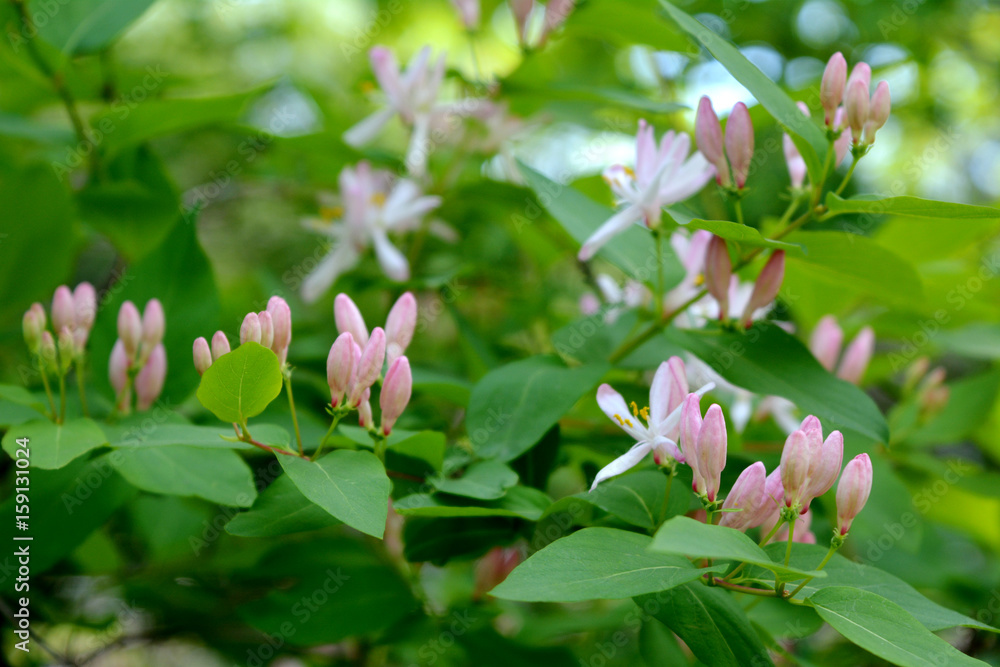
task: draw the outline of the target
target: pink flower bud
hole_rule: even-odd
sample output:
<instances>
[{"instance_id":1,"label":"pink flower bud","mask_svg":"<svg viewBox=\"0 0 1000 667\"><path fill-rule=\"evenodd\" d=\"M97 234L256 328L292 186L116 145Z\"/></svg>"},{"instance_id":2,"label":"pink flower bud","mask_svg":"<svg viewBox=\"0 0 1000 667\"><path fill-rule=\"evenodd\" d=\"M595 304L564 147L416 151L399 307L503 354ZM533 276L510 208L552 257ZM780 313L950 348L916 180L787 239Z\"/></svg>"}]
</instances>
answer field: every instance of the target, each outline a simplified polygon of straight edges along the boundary
<instances>
[{"instance_id":1,"label":"pink flower bud","mask_svg":"<svg viewBox=\"0 0 1000 667\"><path fill-rule=\"evenodd\" d=\"M665 414L668 415L678 408L681 407L689 392L689 388L685 365L682 359L676 356L671 356L666 363L669 374L669 393L667 399L667 410ZM678 434L667 435L672 439L678 438Z\"/></svg>"},{"instance_id":2,"label":"pink flower bud","mask_svg":"<svg viewBox=\"0 0 1000 667\"><path fill-rule=\"evenodd\" d=\"M362 315L353 300L346 294L341 293L336 296L334 303L334 315L337 328L340 333L350 332L356 343L362 346L367 345L369 334Z\"/></svg>"},{"instance_id":3,"label":"pink flower bud","mask_svg":"<svg viewBox=\"0 0 1000 667\"><path fill-rule=\"evenodd\" d=\"M687 396L683 402L682 407L680 429L680 444L685 460L693 470L696 484L699 476L697 468L698 460L697 454L698 442L698 437L703 421L700 409L700 395L692 393Z\"/></svg>"},{"instance_id":4,"label":"pink flower bud","mask_svg":"<svg viewBox=\"0 0 1000 667\"><path fill-rule=\"evenodd\" d=\"M47 372L55 373L59 371L58 362L58 358L55 339L49 330L45 330L40 334L39 352Z\"/></svg>"},{"instance_id":5,"label":"pink flower bud","mask_svg":"<svg viewBox=\"0 0 1000 667\"><path fill-rule=\"evenodd\" d=\"M137 399L137 410L148 410L159 396L163 388L167 369L167 361L165 348L163 344L159 343L152 350L145 364L135 378L135 388Z\"/></svg>"},{"instance_id":6,"label":"pink flower bud","mask_svg":"<svg viewBox=\"0 0 1000 667\"><path fill-rule=\"evenodd\" d=\"M755 462L744 470L737 479L722 506L723 510L739 509L739 512L723 512L720 525L726 526L743 531L759 525L758 516L762 519L760 509L766 501L771 502L765 498L766 469L762 462Z\"/></svg>"},{"instance_id":7,"label":"pink flower bud","mask_svg":"<svg viewBox=\"0 0 1000 667\"><path fill-rule=\"evenodd\" d=\"M22 321L23 336L27 346L32 353L37 354L39 351L41 340L41 335L45 328L45 315L43 307L38 303L34 303L24 314Z\"/></svg>"},{"instance_id":8,"label":"pink flower bud","mask_svg":"<svg viewBox=\"0 0 1000 667\"><path fill-rule=\"evenodd\" d=\"M842 536L847 534L854 519L864 507L869 497L873 481L873 470L868 454L861 454L852 459L845 467L836 494L837 518L837 531Z\"/></svg>"},{"instance_id":9,"label":"pink flower bud","mask_svg":"<svg viewBox=\"0 0 1000 667\"><path fill-rule=\"evenodd\" d=\"M732 168L733 177L738 188L744 187L754 155L754 134L751 119L745 103L739 102L734 107L727 122L725 136L726 155Z\"/></svg>"},{"instance_id":10,"label":"pink flower bud","mask_svg":"<svg viewBox=\"0 0 1000 667\"><path fill-rule=\"evenodd\" d=\"M142 319L142 343L150 350L161 342L163 338L165 329L165 320L164 311L161 303L158 299L152 298L146 304Z\"/></svg>"},{"instance_id":11,"label":"pink flower bud","mask_svg":"<svg viewBox=\"0 0 1000 667\"><path fill-rule=\"evenodd\" d=\"M801 429L790 434L786 440L783 450L780 465L782 485L784 489L784 500L786 505L790 507L801 502L805 492L804 487L808 479L809 468L813 455L810 449L809 439Z\"/></svg>"},{"instance_id":12,"label":"pink flower bud","mask_svg":"<svg viewBox=\"0 0 1000 667\"><path fill-rule=\"evenodd\" d=\"M840 133L834 143L835 160L834 167L839 166L843 161L851 145L851 134L847 129L846 111L842 105L837 110L834 119L834 129L841 129Z\"/></svg>"},{"instance_id":13,"label":"pink flower bud","mask_svg":"<svg viewBox=\"0 0 1000 667\"><path fill-rule=\"evenodd\" d=\"M855 81L859 81L863 82L866 93L870 89L872 72L870 66L864 62L859 62L854 67L846 83L846 88L849 88Z\"/></svg>"},{"instance_id":14,"label":"pink flower bud","mask_svg":"<svg viewBox=\"0 0 1000 667\"><path fill-rule=\"evenodd\" d=\"M723 186L728 186L731 182L730 174L723 147L723 136L719 120L712 107L710 99L704 95L699 102L696 119L695 135L698 149L710 163L716 166L716 181Z\"/></svg>"},{"instance_id":15,"label":"pink flower bud","mask_svg":"<svg viewBox=\"0 0 1000 667\"><path fill-rule=\"evenodd\" d=\"M222 356L229 353L231 350L230 344L224 332L218 330L213 336L211 343L211 350L213 362L218 360Z\"/></svg>"},{"instance_id":16,"label":"pink flower bud","mask_svg":"<svg viewBox=\"0 0 1000 667\"><path fill-rule=\"evenodd\" d=\"M405 292L395 303L388 314L385 329L387 344L387 362L390 366L395 359L402 355L412 340L417 320L417 301L411 292Z\"/></svg>"},{"instance_id":17,"label":"pink flower bud","mask_svg":"<svg viewBox=\"0 0 1000 667\"><path fill-rule=\"evenodd\" d=\"M131 360L135 357L142 335L142 321L138 310L134 304L130 301L125 301L120 308L117 321L118 337L123 343L126 356Z\"/></svg>"},{"instance_id":18,"label":"pink flower bud","mask_svg":"<svg viewBox=\"0 0 1000 667\"><path fill-rule=\"evenodd\" d=\"M521 44L527 43L527 36L528 20L535 5L535 0L509 0L510 8L514 19L518 37Z\"/></svg>"},{"instance_id":19,"label":"pink flower bud","mask_svg":"<svg viewBox=\"0 0 1000 667\"><path fill-rule=\"evenodd\" d=\"M843 435L838 431L832 431L815 453L810 466L806 503L822 495L832 488L841 470L843 455Z\"/></svg>"},{"instance_id":20,"label":"pink flower bud","mask_svg":"<svg viewBox=\"0 0 1000 667\"><path fill-rule=\"evenodd\" d=\"M870 103L869 116L864 128L864 142L869 145L874 142L876 131L885 125L890 113L891 102L889 90L887 82L881 80L871 98Z\"/></svg>"},{"instance_id":21,"label":"pink flower bud","mask_svg":"<svg viewBox=\"0 0 1000 667\"><path fill-rule=\"evenodd\" d=\"M705 263L705 276L706 286L709 292L719 303L720 319L725 319L728 309L728 298L732 272L732 264L725 240L717 236L713 236L708 246Z\"/></svg>"},{"instance_id":22,"label":"pink flower bud","mask_svg":"<svg viewBox=\"0 0 1000 667\"><path fill-rule=\"evenodd\" d=\"M392 363L386 373L380 396L381 418L381 430L384 435L389 435L393 426L406 407L411 397L412 385L412 377L409 363L407 357L401 356Z\"/></svg>"},{"instance_id":23,"label":"pink flower bud","mask_svg":"<svg viewBox=\"0 0 1000 667\"><path fill-rule=\"evenodd\" d=\"M274 334L273 320L270 313L267 310L257 313L258 321L261 328L261 336L260 343L261 345L270 349L273 346Z\"/></svg>"},{"instance_id":24,"label":"pink flower bud","mask_svg":"<svg viewBox=\"0 0 1000 667\"><path fill-rule=\"evenodd\" d=\"M715 501L719 491L721 474L725 466L727 450L727 432L723 414L720 405L714 404L706 412L703 423L698 435L697 456L697 465L698 471L704 482L704 491L710 501Z\"/></svg>"},{"instance_id":25,"label":"pink flower bud","mask_svg":"<svg viewBox=\"0 0 1000 667\"><path fill-rule=\"evenodd\" d=\"M814 356L827 371L832 371L840 354L841 347L843 342L843 333L836 320L832 315L825 315L818 323L811 335L809 347Z\"/></svg>"},{"instance_id":26,"label":"pink flower bud","mask_svg":"<svg viewBox=\"0 0 1000 667\"><path fill-rule=\"evenodd\" d=\"M51 309L53 328L56 332L60 332L64 327L72 330L75 325L75 307L72 294L68 287L64 285L60 285L55 291L53 298Z\"/></svg>"},{"instance_id":27,"label":"pink flower bud","mask_svg":"<svg viewBox=\"0 0 1000 667\"><path fill-rule=\"evenodd\" d=\"M292 336L292 325L290 308L285 300L278 296L273 296L268 300L267 309L271 316L274 334L271 348L277 355L281 364L286 362L288 350Z\"/></svg>"},{"instance_id":28,"label":"pink flower bud","mask_svg":"<svg viewBox=\"0 0 1000 667\"><path fill-rule=\"evenodd\" d=\"M129 358L123 341L119 338L114 345L109 358L109 381L116 395L120 395L128 383L128 376Z\"/></svg>"},{"instance_id":29,"label":"pink flower bud","mask_svg":"<svg viewBox=\"0 0 1000 667\"><path fill-rule=\"evenodd\" d=\"M521 549L515 546L509 547L495 547L478 561L475 568L475 591L474 596L477 600L504 581L507 577L524 559Z\"/></svg>"},{"instance_id":30,"label":"pink flower bud","mask_svg":"<svg viewBox=\"0 0 1000 667\"><path fill-rule=\"evenodd\" d=\"M350 388L353 376L355 359L355 349L356 345L350 332L340 334L331 347L327 360L327 378L331 393L331 405L335 407L339 406L346 391Z\"/></svg>"},{"instance_id":31,"label":"pink flower bud","mask_svg":"<svg viewBox=\"0 0 1000 667\"><path fill-rule=\"evenodd\" d=\"M575 0L549 0L545 7L543 35L542 39L562 25L574 7Z\"/></svg>"},{"instance_id":32,"label":"pink flower bud","mask_svg":"<svg viewBox=\"0 0 1000 667\"><path fill-rule=\"evenodd\" d=\"M868 119L869 113L869 99L868 86L862 80L856 80L848 86L846 99L845 103L848 123L851 129L854 143L861 142L863 128Z\"/></svg>"},{"instance_id":33,"label":"pink flower bud","mask_svg":"<svg viewBox=\"0 0 1000 667\"><path fill-rule=\"evenodd\" d=\"M866 326L860 331L847 348L841 361L837 373L838 377L854 384L860 384L874 351L875 339L874 333L871 327Z\"/></svg>"},{"instance_id":34,"label":"pink flower bud","mask_svg":"<svg viewBox=\"0 0 1000 667\"><path fill-rule=\"evenodd\" d=\"M196 370L201 376L210 367L213 361L212 354L207 340L203 337L198 337L193 344L193 359Z\"/></svg>"},{"instance_id":35,"label":"pink flower bud","mask_svg":"<svg viewBox=\"0 0 1000 667\"><path fill-rule=\"evenodd\" d=\"M88 282L81 282L74 290L73 294L74 310L74 319L76 328L85 330L89 333L95 321L97 308L97 296L94 287Z\"/></svg>"},{"instance_id":36,"label":"pink flower bud","mask_svg":"<svg viewBox=\"0 0 1000 667\"><path fill-rule=\"evenodd\" d=\"M807 170L805 162L791 138L787 133L783 137L783 150L787 168L789 172L791 188L796 189L801 188L807 174Z\"/></svg>"},{"instance_id":37,"label":"pink flower bud","mask_svg":"<svg viewBox=\"0 0 1000 667\"><path fill-rule=\"evenodd\" d=\"M262 328L257 313L251 312L246 315L241 325L240 332L240 343L241 345L249 341L260 343L262 339Z\"/></svg>"},{"instance_id":38,"label":"pink flower bud","mask_svg":"<svg viewBox=\"0 0 1000 667\"><path fill-rule=\"evenodd\" d=\"M359 418L359 426L366 429L372 428L374 424L373 419L372 411L369 399L370 397L370 389L365 391L361 400L357 407Z\"/></svg>"},{"instance_id":39,"label":"pink flower bud","mask_svg":"<svg viewBox=\"0 0 1000 667\"><path fill-rule=\"evenodd\" d=\"M773 302L777 295L783 281L784 273L785 253L782 249L773 252L758 276L751 294L741 318L744 326L749 327L752 321L753 312Z\"/></svg>"},{"instance_id":40,"label":"pink flower bud","mask_svg":"<svg viewBox=\"0 0 1000 667\"><path fill-rule=\"evenodd\" d=\"M784 501L784 489L781 479L781 470L779 466L769 474L765 481L763 502L755 519L765 532L769 532L777 522L780 517L780 510Z\"/></svg>"},{"instance_id":41,"label":"pink flower bud","mask_svg":"<svg viewBox=\"0 0 1000 667\"><path fill-rule=\"evenodd\" d=\"M357 406L362 398L362 394L372 386L379 376L383 365L386 345L384 332L381 328L375 327L367 343L364 347L359 361L355 367L350 396L350 405Z\"/></svg>"},{"instance_id":42,"label":"pink flower bud","mask_svg":"<svg viewBox=\"0 0 1000 667\"><path fill-rule=\"evenodd\" d=\"M947 404L950 398L950 388L945 385L930 388L923 392L920 398L920 405L928 414L935 414L944 408Z\"/></svg>"},{"instance_id":43,"label":"pink flower bud","mask_svg":"<svg viewBox=\"0 0 1000 667\"><path fill-rule=\"evenodd\" d=\"M480 4L479 0L452 0L452 3L458 12L465 28L472 31L478 27L480 19Z\"/></svg>"},{"instance_id":44,"label":"pink flower bud","mask_svg":"<svg viewBox=\"0 0 1000 667\"><path fill-rule=\"evenodd\" d=\"M836 52L828 61L821 80L820 93L821 104L825 112L825 122L828 126L832 123L835 111L841 103L847 79L847 63L841 52Z\"/></svg>"}]
</instances>

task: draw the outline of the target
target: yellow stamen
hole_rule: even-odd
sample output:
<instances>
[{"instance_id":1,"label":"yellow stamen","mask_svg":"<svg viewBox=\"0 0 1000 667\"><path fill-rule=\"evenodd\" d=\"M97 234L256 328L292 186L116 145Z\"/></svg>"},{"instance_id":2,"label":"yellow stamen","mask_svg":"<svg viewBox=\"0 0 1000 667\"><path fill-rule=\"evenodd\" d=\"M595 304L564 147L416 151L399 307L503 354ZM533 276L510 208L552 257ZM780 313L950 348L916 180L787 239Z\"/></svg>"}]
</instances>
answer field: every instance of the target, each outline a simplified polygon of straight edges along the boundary
<instances>
[{"instance_id":1,"label":"yellow stamen","mask_svg":"<svg viewBox=\"0 0 1000 667\"><path fill-rule=\"evenodd\" d=\"M633 427L633 423L629 419L625 419L624 421L629 427Z\"/></svg>"},{"instance_id":2,"label":"yellow stamen","mask_svg":"<svg viewBox=\"0 0 1000 667\"><path fill-rule=\"evenodd\" d=\"M366 94L371 92L375 90L375 86L374 82L370 81L363 81L360 85L361 92Z\"/></svg>"},{"instance_id":3,"label":"yellow stamen","mask_svg":"<svg viewBox=\"0 0 1000 667\"><path fill-rule=\"evenodd\" d=\"M638 417L639 415L638 407L635 401L632 401L630 404L633 414L633 416Z\"/></svg>"},{"instance_id":4,"label":"yellow stamen","mask_svg":"<svg viewBox=\"0 0 1000 667\"><path fill-rule=\"evenodd\" d=\"M642 408L639 412L639 413L647 423L649 422L649 418L650 408L647 406Z\"/></svg>"},{"instance_id":5,"label":"yellow stamen","mask_svg":"<svg viewBox=\"0 0 1000 667\"><path fill-rule=\"evenodd\" d=\"M339 206L321 206L319 210L320 216L325 220L333 220L339 218L343 215L343 209Z\"/></svg>"},{"instance_id":6,"label":"yellow stamen","mask_svg":"<svg viewBox=\"0 0 1000 667\"><path fill-rule=\"evenodd\" d=\"M703 273L699 273L696 277L694 281L694 286L699 287L705 283L705 277Z\"/></svg>"},{"instance_id":7,"label":"yellow stamen","mask_svg":"<svg viewBox=\"0 0 1000 667\"><path fill-rule=\"evenodd\" d=\"M618 422L620 426L624 426L624 421L621 416L616 413L615 415L614 413L614 417Z\"/></svg>"},{"instance_id":8,"label":"yellow stamen","mask_svg":"<svg viewBox=\"0 0 1000 667\"><path fill-rule=\"evenodd\" d=\"M633 169L629 167L625 166L627 167L624 167L624 170L630 177L635 178L635 173Z\"/></svg>"},{"instance_id":9,"label":"yellow stamen","mask_svg":"<svg viewBox=\"0 0 1000 667\"><path fill-rule=\"evenodd\" d=\"M380 207L384 205L386 200L386 195L381 192L375 192L371 197L370 202Z\"/></svg>"}]
</instances>

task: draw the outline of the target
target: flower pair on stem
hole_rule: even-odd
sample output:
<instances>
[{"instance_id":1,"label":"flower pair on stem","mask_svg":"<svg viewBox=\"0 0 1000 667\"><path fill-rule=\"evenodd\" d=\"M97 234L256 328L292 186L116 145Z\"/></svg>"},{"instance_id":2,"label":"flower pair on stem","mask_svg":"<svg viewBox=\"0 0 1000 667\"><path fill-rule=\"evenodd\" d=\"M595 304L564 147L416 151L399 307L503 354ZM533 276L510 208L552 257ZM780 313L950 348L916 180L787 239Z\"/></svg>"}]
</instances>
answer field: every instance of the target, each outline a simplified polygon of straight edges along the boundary
<instances>
[{"instance_id":1,"label":"flower pair on stem","mask_svg":"<svg viewBox=\"0 0 1000 667\"><path fill-rule=\"evenodd\" d=\"M149 409L161 393L165 380L167 368L166 350L162 342L165 330L165 317L163 307L159 300L154 298L147 302L141 316L136 305L126 300L119 309L117 324L118 338L113 346L109 361L109 380L116 394L116 411L121 414L129 414L132 409L132 395L134 389L137 409L141 411Z\"/></svg>"}]
</instances>

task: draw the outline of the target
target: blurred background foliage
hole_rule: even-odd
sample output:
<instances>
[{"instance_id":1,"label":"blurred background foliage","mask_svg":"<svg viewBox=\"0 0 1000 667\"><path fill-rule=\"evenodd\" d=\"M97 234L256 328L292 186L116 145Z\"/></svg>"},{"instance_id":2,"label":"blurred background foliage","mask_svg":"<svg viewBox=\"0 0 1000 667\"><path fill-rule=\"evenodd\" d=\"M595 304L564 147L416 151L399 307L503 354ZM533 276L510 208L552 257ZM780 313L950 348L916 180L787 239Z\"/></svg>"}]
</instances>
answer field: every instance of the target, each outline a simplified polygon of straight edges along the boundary
<instances>
[{"instance_id":1,"label":"blurred background foliage","mask_svg":"<svg viewBox=\"0 0 1000 667\"><path fill-rule=\"evenodd\" d=\"M372 322L379 322L402 287L386 280L370 257L313 306L296 299L302 278L327 251L322 239L302 226L302 219L327 216L340 169L364 159L402 174L407 134L396 120L376 143L360 152L343 144L341 133L379 105L366 50L387 44L403 63L426 44L448 53L447 97L486 96L505 101L525 124L509 144L514 156L608 205L612 201L599 173L610 163L629 160L637 120L691 131L696 100L706 93L720 110L753 98L718 65L662 19L654 1L586 0L543 50L520 51L507 3L484 0L481 29L469 35L449 2L318 0L29 0L42 39L26 33L17 3L0 3L0 294L0 372L7 383L37 384L20 334L20 316L32 301L48 302L55 285L90 280L105 294L92 344L94 389L109 394L103 362L114 338L114 313L121 300L159 297L167 306L170 371L164 402L197 420L205 415L191 396L198 377L190 366L190 340L220 327L234 337L244 313L279 293L293 304L295 332L292 348L305 431L316 438L325 431L323 361L333 336L331 305L335 292L349 292ZM56 550L36 593L49 642L80 655L127 636L119 664L267 664L272 655L291 655L307 664L370 660L368 664L572 664L595 657L625 621L631 602L535 609L473 598L474 574L470 560L422 571L440 618L421 615L404 579L334 529L275 542L226 536L218 507L197 499L139 493L113 476L70 532L61 527L45 537ZM871 323L880 342L864 387L889 414L893 432L871 503L856 525L850 555L886 568L945 604L995 625L1000 583L1000 369L1000 246L996 222L844 217L827 224L871 237L913 266L920 280L867 287L802 263L789 267L779 312L805 337L823 314L837 314L849 335ZM1000 8L984 0L678 2L728 40L797 99L814 100L823 63L835 51L869 63L892 89L893 114L847 191L898 194L995 205L1000 197L1000 119L997 114ZM441 429L459 452L470 445L460 421L471 384L502 362L553 350L552 334L579 318L579 296L590 289L574 258L577 246L506 171L494 145L466 151L478 128L436 147L430 158L431 191L445 198L435 215L458 231L455 245L430 238L408 246L422 315L412 350L418 392L401 426ZM325 648L271 647L254 627L271 633L302 590L314 590L323 580L282 584L298 571L324 572L327 563L354 563L356 576L391 581L378 600L345 600L323 611ZM562 424L560 448L548 453L555 471L539 484L555 498L582 490L605 455L621 445L610 429L593 432L596 407L586 398ZM787 179L778 126L758 107L751 108L761 154L744 207L747 219L765 229L781 214ZM942 411L922 420L901 387L904 369L923 355L946 367L952 399ZM452 545L422 545L420 521L407 525L407 549L478 557L489 547L531 533L520 521L495 519L474 540L452 523ZM669 654L671 640L646 623L638 640L620 649L609 665ZM781 436L772 424L754 424L734 448L776 462ZM865 664L873 658L821 635L810 650L817 664ZM689 204L706 218L726 217L725 204L709 186ZM58 502L61 485L94 463L77 462L66 475L51 474L38 484ZM1000 664L991 638L969 634L981 659ZM96 150L80 141L72 123L93 129ZM947 472L952 459L965 461L956 482ZM271 406L271 421L289 424L281 406ZM772 627L794 622L775 611ZM916 524L896 529L910 512Z\"/></svg>"}]
</instances>

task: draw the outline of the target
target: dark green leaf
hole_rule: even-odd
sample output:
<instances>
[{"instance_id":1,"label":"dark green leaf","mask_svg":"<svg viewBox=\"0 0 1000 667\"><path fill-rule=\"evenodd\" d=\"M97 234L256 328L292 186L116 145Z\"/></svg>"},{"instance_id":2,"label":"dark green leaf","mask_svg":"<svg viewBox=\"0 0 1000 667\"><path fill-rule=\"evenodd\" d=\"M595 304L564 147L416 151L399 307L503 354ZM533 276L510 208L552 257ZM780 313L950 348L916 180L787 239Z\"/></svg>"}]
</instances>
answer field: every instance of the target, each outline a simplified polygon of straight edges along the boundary
<instances>
[{"instance_id":1,"label":"dark green leaf","mask_svg":"<svg viewBox=\"0 0 1000 667\"><path fill-rule=\"evenodd\" d=\"M158 447L119 449L103 457L128 481L135 486L144 490L165 495L196 496L223 505L238 507L250 507L257 495L250 468L238 454L228 449L212 449L174 445Z\"/></svg>"},{"instance_id":2,"label":"dark green leaf","mask_svg":"<svg viewBox=\"0 0 1000 667\"><path fill-rule=\"evenodd\" d=\"M497 460L488 460L473 463L458 478L433 478L429 481L439 492L483 500L494 500L502 497L509 488L517 484L518 476L510 467Z\"/></svg>"},{"instance_id":3,"label":"dark green leaf","mask_svg":"<svg viewBox=\"0 0 1000 667\"><path fill-rule=\"evenodd\" d=\"M539 519L545 510L551 503L551 499L541 491L530 487L516 486L507 491L500 500L482 501L446 495L417 493L403 498L394 503L394 509L400 514L406 516L435 517L453 517L496 516L517 517L533 521Z\"/></svg>"},{"instance_id":4,"label":"dark green leaf","mask_svg":"<svg viewBox=\"0 0 1000 667\"><path fill-rule=\"evenodd\" d=\"M226 525L225 529L229 534L245 537L271 537L315 530L337 525L342 523L326 511L305 497L288 475L281 475L258 496L251 509L235 516Z\"/></svg>"}]
</instances>

